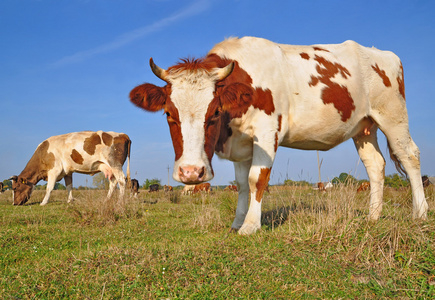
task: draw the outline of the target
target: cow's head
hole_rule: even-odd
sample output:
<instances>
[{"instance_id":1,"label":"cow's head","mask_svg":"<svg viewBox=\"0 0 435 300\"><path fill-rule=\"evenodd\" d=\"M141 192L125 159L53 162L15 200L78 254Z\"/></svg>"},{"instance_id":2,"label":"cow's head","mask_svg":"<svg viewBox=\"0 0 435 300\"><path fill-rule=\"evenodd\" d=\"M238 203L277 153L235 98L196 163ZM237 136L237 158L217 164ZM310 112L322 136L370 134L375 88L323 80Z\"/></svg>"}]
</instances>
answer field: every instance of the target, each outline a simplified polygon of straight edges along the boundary
<instances>
[{"instance_id":1,"label":"cow's head","mask_svg":"<svg viewBox=\"0 0 435 300\"><path fill-rule=\"evenodd\" d=\"M148 111L155 112L163 109L166 114L175 153L175 159L173 175L175 180L188 184L194 184L210 180L214 177L211 162L220 134L224 116L228 122L228 112L232 114L234 109L240 109L241 105L242 97L249 97L250 87L246 86L244 91L240 83L225 84L224 80L232 73L235 63L229 60L219 67L216 62L204 60L186 60L166 70L159 67L150 58L150 65L154 74L168 84L162 88L148 83L137 86L130 93L130 99L135 105Z\"/></svg>"},{"instance_id":2,"label":"cow's head","mask_svg":"<svg viewBox=\"0 0 435 300\"><path fill-rule=\"evenodd\" d=\"M25 178L14 175L9 179L12 181L13 199L13 205L22 205L26 203L30 198L34 185L31 183Z\"/></svg>"}]
</instances>

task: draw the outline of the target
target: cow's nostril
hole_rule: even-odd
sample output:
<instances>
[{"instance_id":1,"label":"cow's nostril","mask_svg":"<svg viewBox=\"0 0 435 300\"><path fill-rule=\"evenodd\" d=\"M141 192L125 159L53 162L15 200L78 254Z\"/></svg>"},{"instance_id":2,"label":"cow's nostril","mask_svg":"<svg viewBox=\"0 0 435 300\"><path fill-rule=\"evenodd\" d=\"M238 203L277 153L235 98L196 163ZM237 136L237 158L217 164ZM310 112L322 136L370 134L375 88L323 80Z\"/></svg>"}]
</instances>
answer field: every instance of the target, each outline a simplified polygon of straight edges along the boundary
<instances>
[{"instance_id":1,"label":"cow's nostril","mask_svg":"<svg viewBox=\"0 0 435 300\"><path fill-rule=\"evenodd\" d=\"M205 171L205 167L202 167L201 170L200 174L198 176L199 179L202 179L203 175L204 177Z\"/></svg>"}]
</instances>

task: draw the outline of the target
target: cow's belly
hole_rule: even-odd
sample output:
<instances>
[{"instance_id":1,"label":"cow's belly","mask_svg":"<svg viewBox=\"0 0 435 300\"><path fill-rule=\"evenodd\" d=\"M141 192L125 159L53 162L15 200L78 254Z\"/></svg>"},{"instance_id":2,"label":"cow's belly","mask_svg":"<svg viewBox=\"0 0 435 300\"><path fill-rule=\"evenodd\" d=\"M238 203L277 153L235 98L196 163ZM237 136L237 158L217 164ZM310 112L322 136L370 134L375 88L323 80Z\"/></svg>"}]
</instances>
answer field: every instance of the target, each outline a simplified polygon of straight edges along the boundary
<instances>
[{"instance_id":1,"label":"cow's belly","mask_svg":"<svg viewBox=\"0 0 435 300\"><path fill-rule=\"evenodd\" d=\"M75 164L69 165L67 169L66 167L65 174L70 175L73 173L78 173L90 175L93 175L97 173L101 172L100 167L100 165L103 163L99 161L86 161L85 163L81 164Z\"/></svg>"},{"instance_id":2,"label":"cow's belly","mask_svg":"<svg viewBox=\"0 0 435 300\"><path fill-rule=\"evenodd\" d=\"M300 123L300 125L291 125L287 133L281 142L280 146L305 150L328 150L351 138L367 129L370 130L374 124L369 118L355 118L355 119L346 123L340 122L334 122L313 125Z\"/></svg>"}]
</instances>

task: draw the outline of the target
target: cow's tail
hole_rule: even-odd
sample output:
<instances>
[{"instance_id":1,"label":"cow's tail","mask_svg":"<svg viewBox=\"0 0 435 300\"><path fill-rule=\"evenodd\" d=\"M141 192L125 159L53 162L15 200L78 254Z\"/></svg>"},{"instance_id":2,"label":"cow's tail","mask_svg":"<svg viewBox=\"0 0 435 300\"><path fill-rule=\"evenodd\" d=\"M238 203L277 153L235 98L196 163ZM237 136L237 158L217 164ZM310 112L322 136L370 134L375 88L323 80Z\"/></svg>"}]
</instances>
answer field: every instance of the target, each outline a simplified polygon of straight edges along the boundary
<instances>
[{"instance_id":1,"label":"cow's tail","mask_svg":"<svg viewBox=\"0 0 435 300\"><path fill-rule=\"evenodd\" d=\"M393 152L387 139L387 146L389 151L390 157L393 162L395 165L396 169L401 175L406 176L407 176L407 172L406 171L400 162L397 157Z\"/></svg>"},{"instance_id":2,"label":"cow's tail","mask_svg":"<svg viewBox=\"0 0 435 300\"><path fill-rule=\"evenodd\" d=\"M130 155L131 145L131 141L129 138L127 148L127 189L130 190L131 188L131 184L130 167Z\"/></svg>"}]
</instances>

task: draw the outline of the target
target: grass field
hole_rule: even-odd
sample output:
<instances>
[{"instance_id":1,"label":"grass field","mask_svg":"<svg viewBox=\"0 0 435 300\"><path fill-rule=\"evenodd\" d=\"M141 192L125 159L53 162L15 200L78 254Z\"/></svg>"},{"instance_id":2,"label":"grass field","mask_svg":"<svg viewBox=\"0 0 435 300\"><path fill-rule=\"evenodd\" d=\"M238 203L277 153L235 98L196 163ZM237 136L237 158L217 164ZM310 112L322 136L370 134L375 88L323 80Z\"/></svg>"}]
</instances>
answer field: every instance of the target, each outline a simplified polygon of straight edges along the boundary
<instances>
[{"instance_id":1,"label":"grass field","mask_svg":"<svg viewBox=\"0 0 435 300\"><path fill-rule=\"evenodd\" d=\"M35 191L30 202L22 207L11 206L11 191L0 194L0 299L299 299L371 299L388 298L411 299L435 299L435 194L432 188L425 190L430 209L427 221L412 221L410 190L385 190L382 218L376 223L367 222L368 192L356 194L354 186L342 186L325 193L310 190L273 187L264 196L262 230L251 236L240 236L229 232L236 208L237 193L217 191L209 195L182 196L178 193L148 193L142 190L137 199L128 199L123 203L105 199L106 191L73 191L76 201L72 204L66 204L66 191L54 191L48 205L40 207L44 191Z\"/></svg>"}]
</instances>

